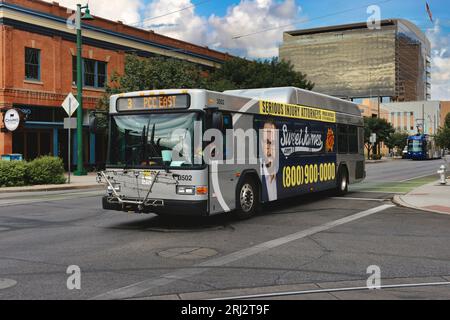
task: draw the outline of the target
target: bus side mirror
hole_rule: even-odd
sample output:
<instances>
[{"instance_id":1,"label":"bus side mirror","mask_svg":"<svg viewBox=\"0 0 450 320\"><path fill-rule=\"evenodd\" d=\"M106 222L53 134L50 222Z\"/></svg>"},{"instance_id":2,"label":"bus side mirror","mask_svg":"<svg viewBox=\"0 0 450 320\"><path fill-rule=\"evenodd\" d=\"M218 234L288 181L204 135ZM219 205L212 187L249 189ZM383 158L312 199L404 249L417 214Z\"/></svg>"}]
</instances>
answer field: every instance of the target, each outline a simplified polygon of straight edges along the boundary
<instances>
[{"instance_id":1,"label":"bus side mirror","mask_svg":"<svg viewBox=\"0 0 450 320\"><path fill-rule=\"evenodd\" d=\"M218 130L223 131L223 126L224 128L223 121L223 114L220 112L215 111L215 112L212 113L211 123L211 127Z\"/></svg>"}]
</instances>

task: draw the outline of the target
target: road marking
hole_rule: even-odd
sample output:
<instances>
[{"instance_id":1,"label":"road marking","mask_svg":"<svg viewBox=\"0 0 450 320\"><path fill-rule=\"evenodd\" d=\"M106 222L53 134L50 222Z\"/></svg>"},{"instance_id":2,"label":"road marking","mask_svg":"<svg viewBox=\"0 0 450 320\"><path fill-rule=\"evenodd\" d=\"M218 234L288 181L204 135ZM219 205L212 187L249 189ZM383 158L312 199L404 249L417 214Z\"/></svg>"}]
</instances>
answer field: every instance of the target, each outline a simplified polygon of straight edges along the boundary
<instances>
[{"instance_id":1,"label":"road marking","mask_svg":"<svg viewBox=\"0 0 450 320\"><path fill-rule=\"evenodd\" d=\"M0 278L0 290L6 289L15 286L17 283L17 281L10 279Z\"/></svg>"},{"instance_id":2,"label":"road marking","mask_svg":"<svg viewBox=\"0 0 450 320\"><path fill-rule=\"evenodd\" d=\"M348 200L365 201L372 201L381 202L389 200L387 199L368 198L363 198L345 197L331 197L331 199L338 200Z\"/></svg>"},{"instance_id":3,"label":"road marking","mask_svg":"<svg viewBox=\"0 0 450 320\"><path fill-rule=\"evenodd\" d=\"M341 292L350 291L373 290L366 286L367 287L353 287L343 288L323 289L307 290L299 291L283 292L262 294L252 295L248 295L228 297L216 298L209 300L226 300L249 299L255 299L269 297L296 295L311 294L322 293ZM381 285L379 289L405 288L414 287L441 286L450 285L450 282L436 282L434 283L425 283L407 284L385 285Z\"/></svg>"},{"instance_id":4,"label":"road marking","mask_svg":"<svg viewBox=\"0 0 450 320\"><path fill-rule=\"evenodd\" d=\"M428 173L430 174L424 175L423 175L412 178L406 179L398 182L402 183L417 179L423 178L426 177L430 177L434 175L435 174ZM435 179L438 180L438 178Z\"/></svg>"},{"instance_id":5,"label":"road marking","mask_svg":"<svg viewBox=\"0 0 450 320\"><path fill-rule=\"evenodd\" d=\"M385 210L395 206L393 205L382 205L377 207L364 211L333 221L295 233L256 245L224 256L211 259L202 263L197 264L192 267L183 269L154 278L149 279L124 287L112 290L91 298L94 300L107 300L131 298L137 295L145 292L153 288L166 285L178 280L185 279L202 273L206 271L211 267L219 267L263 252L312 235L371 215Z\"/></svg>"}]
</instances>

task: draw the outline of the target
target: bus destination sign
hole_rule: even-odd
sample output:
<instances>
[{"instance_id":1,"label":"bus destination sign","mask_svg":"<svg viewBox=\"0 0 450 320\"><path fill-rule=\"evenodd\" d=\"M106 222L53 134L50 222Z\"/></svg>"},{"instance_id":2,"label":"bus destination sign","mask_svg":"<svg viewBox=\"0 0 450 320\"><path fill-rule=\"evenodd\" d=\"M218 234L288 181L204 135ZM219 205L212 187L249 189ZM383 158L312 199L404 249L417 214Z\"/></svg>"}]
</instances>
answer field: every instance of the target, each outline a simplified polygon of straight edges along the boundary
<instances>
[{"instance_id":1,"label":"bus destination sign","mask_svg":"<svg viewBox=\"0 0 450 320\"><path fill-rule=\"evenodd\" d=\"M189 108L190 98L188 94L176 94L172 95L156 95L146 96L124 97L120 97L117 101L117 111L135 111L164 110L181 109L185 109Z\"/></svg>"}]
</instances>

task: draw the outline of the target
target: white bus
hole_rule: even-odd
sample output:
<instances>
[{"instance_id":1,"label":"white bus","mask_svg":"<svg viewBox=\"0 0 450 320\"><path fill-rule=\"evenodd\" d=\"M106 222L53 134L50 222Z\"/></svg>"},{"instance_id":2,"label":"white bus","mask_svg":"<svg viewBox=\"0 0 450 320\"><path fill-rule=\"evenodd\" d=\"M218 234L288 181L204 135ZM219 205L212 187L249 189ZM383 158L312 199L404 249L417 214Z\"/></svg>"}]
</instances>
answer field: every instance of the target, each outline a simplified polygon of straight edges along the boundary
<instances>
[{"instance_id":1,"label":"white bus","mask_svg":"<svg viewBox=\"0 0 450 320\"><path fill-rule=\"evenodd\" d=\"M356 104L328 96L292 87L226 91L222 93L198 89L187 90L177 89L134 92L111 96L109 116L109 140L106 170L99 173L99 179L107 182L107 192L102 201L104 209L145 213L207 216L225 212L232 212L239 218L248 218L255 214L262 203L333 189L340 195L347 193L349 184L362 181L365 177L363 118Z\"/></svg>"}]
</instances>

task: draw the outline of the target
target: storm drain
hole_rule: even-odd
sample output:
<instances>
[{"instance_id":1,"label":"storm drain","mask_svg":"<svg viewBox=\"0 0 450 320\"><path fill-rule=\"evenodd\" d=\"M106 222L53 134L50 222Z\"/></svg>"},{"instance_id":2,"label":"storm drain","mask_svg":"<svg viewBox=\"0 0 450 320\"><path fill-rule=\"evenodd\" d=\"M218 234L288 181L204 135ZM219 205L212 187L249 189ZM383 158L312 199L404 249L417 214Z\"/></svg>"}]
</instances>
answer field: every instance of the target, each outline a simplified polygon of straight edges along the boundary
<instances>
[{"instance_id":1,"label":"storm drain","mask_svg":"<svg viewBox=\"0 0 450 320\"><path fill-rule=\"evenodd\" d=\"M202 259L210 257L216 255L218 252L215 250L210 248L196 247L181 247L179 248L172 248L168 249L158 252L158 255L165 258L169 258L187 260Z\"/></svg>"},{"instance_id":2,"label":"storm drain","mask_svg":"<svg viewBox=\"0 0 450 320\"><path fill-rule=\"evenodd\" d=\"M0 290L9 288L15 286L17 283L17 281L10 279L0 278Z\"/></svg>"}]
</instances>

